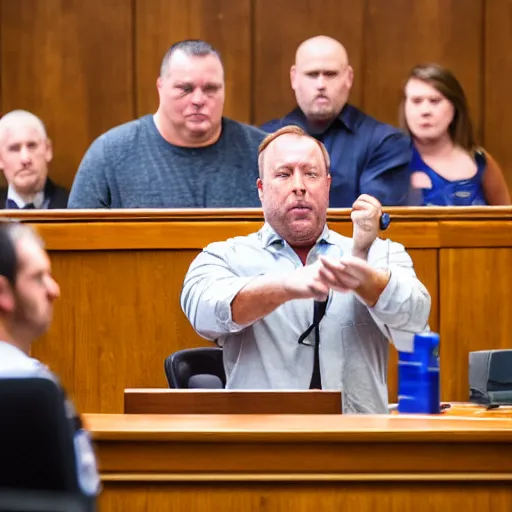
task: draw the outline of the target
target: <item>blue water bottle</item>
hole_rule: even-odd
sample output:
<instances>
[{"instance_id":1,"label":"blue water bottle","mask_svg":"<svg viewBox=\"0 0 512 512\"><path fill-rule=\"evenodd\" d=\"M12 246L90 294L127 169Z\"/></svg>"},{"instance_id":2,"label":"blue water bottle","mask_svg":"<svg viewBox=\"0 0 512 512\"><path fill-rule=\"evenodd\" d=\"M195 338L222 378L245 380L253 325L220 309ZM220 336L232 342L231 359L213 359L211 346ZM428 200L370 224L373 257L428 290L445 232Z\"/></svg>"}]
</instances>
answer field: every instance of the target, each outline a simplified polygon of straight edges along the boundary
<instances>
[{"instance_id":1,"label":"blue water bottle","mask_svg":"<svg viewBox=\"0 0 512 512\"><path fill-rule=\"evenodd\" d=\"M399 352L399 367L398 376L399 380L398 407L399 413L411 413L434 414L440 413L439 357L439 334L432 332L427 332L414 335L414 347L412 352Z\"/></svg>"}]
</instances>

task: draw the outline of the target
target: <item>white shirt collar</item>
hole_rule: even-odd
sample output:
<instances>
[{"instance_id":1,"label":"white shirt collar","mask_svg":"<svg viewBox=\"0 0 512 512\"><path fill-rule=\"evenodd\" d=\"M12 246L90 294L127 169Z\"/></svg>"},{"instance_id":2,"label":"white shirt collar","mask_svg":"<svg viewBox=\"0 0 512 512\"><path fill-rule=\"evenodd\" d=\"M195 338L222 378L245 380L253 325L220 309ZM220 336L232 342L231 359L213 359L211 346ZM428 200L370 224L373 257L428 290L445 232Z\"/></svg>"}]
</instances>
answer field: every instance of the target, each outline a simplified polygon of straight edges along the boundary
<instances>
[{"instance_id":1,"label":"white shirt collar","mask_svg":"<svg viewBox=\"0 0 512 512\"><path fill-rule=\"evenodd\" d=\"M43 368L42 364L29 356L20 349L9 343L8 342L0 341L0 378L17 377L28 376L33 375L38 372Z\"/></svg>"},{"instance_id":2,"label":"white shirt collar","mask_svg":"<svg viewBox=\"0 0 512 512\"><path fill-rule=\"evenodd\" d=\"M27 201L19 195L12 185L8 186L7 198L12 200L16 202L16 203L20 209L26 205L32 203L36 209L41 209L44 203L45 199L44 193L44 189L34 195L32 199Z\"/></svg>"}]
</instances>

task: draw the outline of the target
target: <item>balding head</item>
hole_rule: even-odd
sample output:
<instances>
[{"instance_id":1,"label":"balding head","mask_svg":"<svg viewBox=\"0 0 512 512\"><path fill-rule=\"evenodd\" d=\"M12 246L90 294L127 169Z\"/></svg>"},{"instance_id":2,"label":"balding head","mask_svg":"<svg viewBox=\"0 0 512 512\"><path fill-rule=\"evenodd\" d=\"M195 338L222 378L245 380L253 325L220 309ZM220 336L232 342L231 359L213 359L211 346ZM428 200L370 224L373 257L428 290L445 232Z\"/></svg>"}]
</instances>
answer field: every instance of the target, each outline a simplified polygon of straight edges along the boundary
<instances>
[{"instance_id":1,"label":"balding head","mask_svg":"<svg viewBox=\"0 0 512 512\"><path fill-rule=\"evenodd\" d=\"M336 40L330 37L321 35L308 39L301 43L297 49L295 57L295 66L300 69L302 66L307 65L312 61L328 57L336 61L339 66L345 67L349 64L347 51L342 44Z\"/></svg>"},{"instance_id":2,"label":"balding head","mask_svg":"<svg viewBox=\"0 0 512 512\"><path fill-rule=\"evenodd\" d=\"M328 36L316 36L301 43L296 52L295 63L291 69L291 84L296 96L297 102L312 127L321 129L337 117L346 103L352 86L353 78L353 70L349 64L347 52L341 43Z\"/></svg>"}]
</instances>

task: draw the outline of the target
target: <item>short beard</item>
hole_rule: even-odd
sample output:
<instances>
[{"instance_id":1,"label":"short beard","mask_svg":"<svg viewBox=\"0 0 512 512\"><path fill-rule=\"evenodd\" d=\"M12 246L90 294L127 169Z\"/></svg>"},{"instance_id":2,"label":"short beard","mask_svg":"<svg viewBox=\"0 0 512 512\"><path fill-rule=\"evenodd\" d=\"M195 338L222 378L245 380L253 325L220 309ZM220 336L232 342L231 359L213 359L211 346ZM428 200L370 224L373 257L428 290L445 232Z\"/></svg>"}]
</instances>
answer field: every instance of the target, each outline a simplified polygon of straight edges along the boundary
<instances>
[{"instance_id":1,"label":"short beard","mask_svg":"<svg viewBox=\"0 0 512 512\"><path fill-rule=\"evenodd\" d=\"M310 227L306 227L302 229L293 229L285 222L278 222L277 226L270 218L270 220L266 219L279 236L280 235L289 245L297 247L314 245L324 229L326 218L318 225L311 225Z\"/></svg>"},{"instance_id":2,"label":"short beard","mask_svg":"<svg viewBox=\"0 0 512 512\"><path fill-rule=\"evenodd\" d=\"M336 117L336 113L330 108L329 111L325 110L321 111L311 111L306 114L308 121L318 124L328 124Z\"/></svg>"}]
</instances>

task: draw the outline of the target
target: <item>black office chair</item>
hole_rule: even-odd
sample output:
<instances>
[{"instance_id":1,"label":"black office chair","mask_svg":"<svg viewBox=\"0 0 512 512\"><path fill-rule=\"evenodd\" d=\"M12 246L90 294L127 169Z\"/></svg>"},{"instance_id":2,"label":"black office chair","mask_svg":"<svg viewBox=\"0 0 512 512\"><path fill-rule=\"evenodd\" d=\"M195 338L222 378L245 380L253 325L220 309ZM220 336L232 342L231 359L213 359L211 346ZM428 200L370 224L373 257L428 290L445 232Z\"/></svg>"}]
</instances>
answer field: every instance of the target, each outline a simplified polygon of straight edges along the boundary
<instances>
[{"instance_id":1,"label":"black office chair","mask_svg":"<svg viewBox=\"0 0 512 512\"><path fill-rule=\"evenodd\" d=\"M165 372L170 388L181 389L203 388L212 389L221 389L225 387L226 379L223 362L222 348L212 347L201 347L195 348L180 350L167 357L164 364Z\"/></svg>"},{"instance_id":2,"label":"black office chair","mask_svg":"<svg viewBox=\"0 0 512 512\"><path fill-rule=\"evenodd\" d=\"M53 381L42 378L9 378L0 380L0 512L47 512L90 512L95 510L95 499L84 495L78 481L74 442L74 427L66 415L64 393Z\"/></svg>"}]
</instances>

